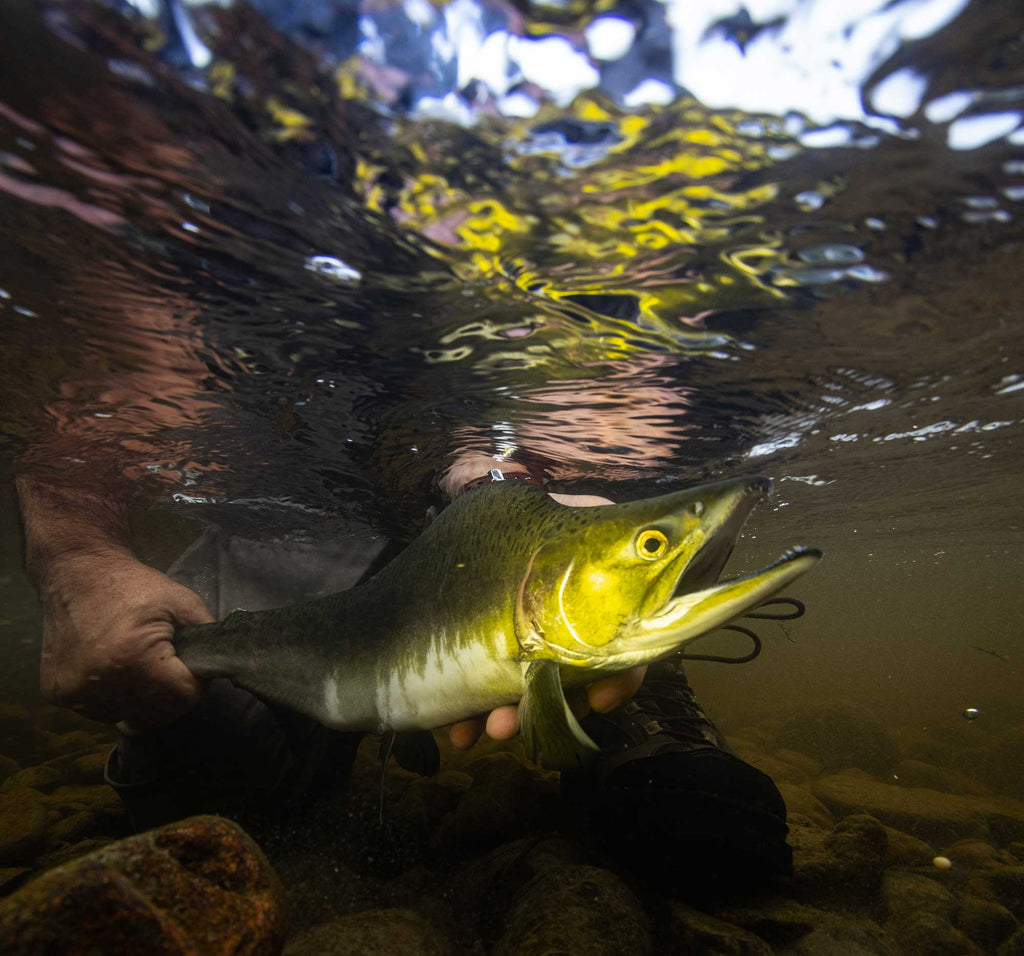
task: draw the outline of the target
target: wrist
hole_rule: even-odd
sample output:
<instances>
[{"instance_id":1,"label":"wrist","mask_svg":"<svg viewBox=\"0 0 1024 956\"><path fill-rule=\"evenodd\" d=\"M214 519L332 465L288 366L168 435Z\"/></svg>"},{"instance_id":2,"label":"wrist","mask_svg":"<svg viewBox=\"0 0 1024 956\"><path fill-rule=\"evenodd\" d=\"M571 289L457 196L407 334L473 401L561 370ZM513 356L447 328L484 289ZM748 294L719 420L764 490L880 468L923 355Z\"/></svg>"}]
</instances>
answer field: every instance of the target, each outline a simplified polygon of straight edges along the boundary
<instances>
[{"instance_id":1,"label":"wrist","mask_svg":"<svg viewBox=\"0 0 1024 956\"><path fill-rule=\"evenodd\" d=\"M483 483L493 480L506 480L527 482L543 490L546 488L543 477L523 463L509 460L499 460L487 455L473 454L464 456L457 460L444 472L439 481L440 490L447 501L452 501L467 491Z\"/></svg>"},{"instance_id":2,"label":"wrist","mask_svg":"<svg viewBox=\"0 0 1024 956\"><path fill-rule=\"evenodd\" d=\"M30 578L38 586L51 577L55 569L75 562L76 557L95 563L104 558L135 559L131 548L127 506L121 497L116 494L59 485L29 476L21 476L15 481L23 523L25 544L25 565Z\"/></svg>"}]
</instances>

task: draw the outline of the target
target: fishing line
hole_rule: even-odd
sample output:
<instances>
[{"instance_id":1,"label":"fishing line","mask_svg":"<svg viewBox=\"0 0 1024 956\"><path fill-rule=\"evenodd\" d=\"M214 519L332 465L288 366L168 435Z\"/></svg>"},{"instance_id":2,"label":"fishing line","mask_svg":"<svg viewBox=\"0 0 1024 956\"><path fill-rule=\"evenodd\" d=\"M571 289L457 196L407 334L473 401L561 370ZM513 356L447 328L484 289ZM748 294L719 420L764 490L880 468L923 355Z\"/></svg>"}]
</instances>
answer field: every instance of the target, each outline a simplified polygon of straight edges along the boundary
<instances>
[{"instance_id":1,"label":"fishing line","mask_svg":"<svg viewBox=\"0 0 1024 956\"><path fill-rule=\"evenodd\" d=\"M748 628L735 624L728 624L695 638L688 643L692 644L722 630L730 630L745 635L752 642L752 650L744 656L732 657L717 655L701 655L682 652L675 656L682 660L706 661L730 664L740 664L750 662L758 657L762 649L762 643L758 635ZM744 615L745 618L781 621L793 620L802 617L806 611L805 605L797 599L785 597L769 599L758 606L758 611L770 606L787 605L794 609L789 613L766 613L750 612Z\"/></svg>"},{"instance_id":2,"label":"fishing line","mask_svg":"<svg viewBox=\"0 0 1024 956\"><path fill-rule=\"evenodd\" d=\"M394 745L396 736L396 730L391 730L388 734L383 737L381 741L381 771L379 791L379 826L383 827L384 801L386 773L388 765Z\"/></svg>"}]
</instances>

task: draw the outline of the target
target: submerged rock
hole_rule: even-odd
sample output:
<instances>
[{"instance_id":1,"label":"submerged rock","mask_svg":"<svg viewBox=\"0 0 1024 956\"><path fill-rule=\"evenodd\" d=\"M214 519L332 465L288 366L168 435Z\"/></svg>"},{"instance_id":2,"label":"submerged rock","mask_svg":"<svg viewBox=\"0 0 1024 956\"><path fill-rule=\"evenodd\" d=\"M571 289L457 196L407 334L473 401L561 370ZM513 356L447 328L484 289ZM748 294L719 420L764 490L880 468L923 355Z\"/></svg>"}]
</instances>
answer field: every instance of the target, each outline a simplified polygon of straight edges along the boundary
<instances>
[{"instance_id":1,"label":"submerged rock","mask_svg":"<svg viewBox=\"0 0 1024 956\"><path fill-rule=\"evenodd\" d=\"M931 864L936 855L934 848L926 842L893 827L885 827L887 838L886 858L889 863L901 866L922 866Z\"/></svg>"},{"instance_id":2,"label":"submerged rock","mask_svg":"<svg viewBox=\"0 0 1024 956\"><path fill-rule=\"evenodd\" d=\"M451 854L489 848L541 827L559 812L560 804L554 775L529 769L511 753L497 752L474 761L467 769L473 782L462 795L454 812L444 819L438 835L441 846Z\"/></svg>"},{"instance_id":3,"label":"submerged rock","mask_svg":"<svg viewBox=\"0 0 1024 956\"><path fill-rule=\"evenodd\" d=\"M44 847L47 816L41 795L35 790L21 786L0 794L0 866L15 866L30 862Z\"/></svg>"},{"instance_id":4,"label":"submerged rock","mask_svg":"<svg viewBox=\"0 0 1024 956\"><path fill-rule=\"evenodd\" d=\"M904 952L916 956L982 956L983 951L963 933L942 917L929 912L913 912L891 920L885 924L886 931L899 943Z\"/></svg>"},{"instance_id":5,"label":"submerged rock","mask_svg":"<svg viewBox=\"0 0 1024 956\"><path fill-rule=\"evenodd\" d=\"M956 901L951 893L937 882L922 875L898 870L890 870L885 873L881 888L882 902L888 917L892 919L918 913L927 913L949 921L958 907Z\"/></svg>"},{"instance_id":6,"label":"submerged rock","mask_svg":"<svg viewBox=\"0 0 1024 956\"><path fill-rule=\"evenodd\" d=\"M817 779L810 788L815 795L836 813L867 812L885 824L937 845L944 845L963 838L988 838L990 834L1004 840L1010 838L1019 827L1024 827L1024 804L1003 798L981 797L947 794L923 788L905 788L878 782L860 773L846 772Z\"/></svg>"},{"instance_id":7,"label":"submerged rock","mask_svg":"<svg viewBox=\"0 0 1024 956\"><path fill-rule=\"evenodd\" d=\"M809 933L790 946L778 951L793 956L900 956L900 950L889 936L871 920L850 920L830 916Z\"/></svg>"},{"instance_id":8,"label":"submerged rock","mask_svg":"<svg viewBox=\"0 0 1024 956\"><path fill-rule=\"evenodd\" d=\"M1006 908L997 903L969 896L961 902L955 920L957 927L976 943L988 950L992 950L1009 937L1017 929L1018 921Z\"/></svg>"},{"instance_id":9,"label":"submerged rock","mask_svg":"<svg viewBox=\"0 0 1024 956\"><path fill-rule=\"evenodd\" d=\"M885 728L865 711L852 705L839 704L818 708L788 720L778 732L778 747L795 751L814 759L827 771L835 771L856 767L875 773L888 773L898 762L900 758L896 743Z\"/></svg>"},{"instance_id":10,"label":"submerged rock","mask_svg":"<svg viewBox=\"0 0 1024 956\"><path fill-rule=\"evenodd\" d=\"M787 818L791 823L793 815L799 815L819 827L830 829L834 824L834 820L829 810L806 788L786 783L777 783L777 787L786 805L787 811Z\"/></svg>"},{"instance_id":11,"label":"submerged rock","mask_svg":"<svg viewBox=\"0 0 1024 956\"><path fill-rule=\"evenodd\" d=\"M448 956L455 951L451 940L424 917L412 909L386 908L355 913L309 930L290 942L285 949L285 956L365 956L370 953L385 956Z\"/></svg>"},{"instance_id":12,"label":"submerged rock","mask_svg":"<svg viewBox=\"0 0 1024 956\"><path fill-rule=\"evenodd\" d=\"M0 753L0 785L9 778L21 770L20 764L12 758L6 756Z\"/></svg>"},{"instance_id":13,"label":"submerged rock","mask_svg":"<svg viewBox=\"0 0 1024 956\"><path fill-rule=\"evenodd\" d=\"M697 953L713 956L771 956L773 949L767 942L748 930L679 902L670 902L664 935L656 948L659 954L686 956Z\"/></svg>"},{"instance_id":14,"label":"submerged rock","mask_svg":"<svg viewBox=\"0 0 1024 956\"><path fill-rule=\"evenodd\" d=\"M643 956L650 951L651 943L647 917L638 900L623 882L610 871L587 865L567 865L538 873L520 892L509 911L504 934L492 951L493 956L549 956L556 953L585 953L589 956Z\"/></svg>"},{"instance_id":15,"label":"submerged rock","mask_svg":"<svg viewBox=\"0 0 1024 956\"><path fill-rule=\"evenodd\" d=\"M886 864L887 838L885 828L874 818L866 814L853 814L843 819L823 841L824 849L833 862L832 875L833 879L856 891L868 891L876 887Z\"/></svg>"},{"instance_id":16,"label":"submerged rock","mask_svg":"<svg viewBox=\"0 0 1024 956\"><path fill-rule=\"evenodd\" d=\"M76 861L47 872L0 903L0 951L11 956L33 956L40 953L144 953L148 956L163 954L255 954L271 956L280 950L284 927L283 890L259 847L235 824L217 817L196 817L114 843Z\"/></svg>"}]
</instances>

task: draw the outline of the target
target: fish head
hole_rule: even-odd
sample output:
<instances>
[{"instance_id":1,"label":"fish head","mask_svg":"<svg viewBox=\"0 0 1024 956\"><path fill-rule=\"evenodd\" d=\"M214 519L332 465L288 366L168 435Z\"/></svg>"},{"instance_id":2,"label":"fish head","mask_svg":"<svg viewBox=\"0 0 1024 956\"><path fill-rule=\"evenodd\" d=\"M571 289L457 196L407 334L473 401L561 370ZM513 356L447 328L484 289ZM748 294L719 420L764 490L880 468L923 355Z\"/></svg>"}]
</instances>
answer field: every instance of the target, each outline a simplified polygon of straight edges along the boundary
<instances>
[{"instance_id":1,"label":"fish head","mask_svg":"<svg viewBox=\"0 0 1024 956\"><path fill-rule=\"evenodd\" d=\"M615 671L664 657L683 644L751 610L814 565L821 553L811 548L793 548L767 567L744 576L718 581L749 513L771 491L771 481L760 477L748 477L694 488L635 502L575 510L534 552L516 598L516 633L524 659L552 659L568 667Z\"/></svg>"}]
</instances>

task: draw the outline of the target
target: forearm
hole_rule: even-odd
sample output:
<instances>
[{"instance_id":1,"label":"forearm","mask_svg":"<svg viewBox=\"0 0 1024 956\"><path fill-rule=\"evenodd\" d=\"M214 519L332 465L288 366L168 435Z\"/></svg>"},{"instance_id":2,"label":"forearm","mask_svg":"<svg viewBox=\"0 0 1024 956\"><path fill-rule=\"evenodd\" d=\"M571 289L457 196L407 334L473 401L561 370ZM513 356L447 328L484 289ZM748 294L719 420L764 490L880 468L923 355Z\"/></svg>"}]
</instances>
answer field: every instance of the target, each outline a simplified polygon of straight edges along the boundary
<instances>
[{"instance_id":1,"label":"forearm","mask_svg":"<svg viewBox=\"0 0 1024 956\"><path fill-rule=\"evenodd\" d=\"M100 554L115 554L132 555L127 503L127 486L119 481L103 482L89 488L61 484L46 478L23 474L15 480L24 531L26 569L34 584L41 588L55 566L63 560L79 555Z\"/></svg>"}]
</instances>

